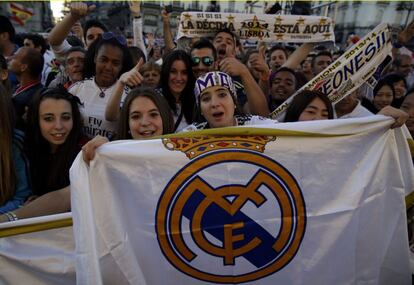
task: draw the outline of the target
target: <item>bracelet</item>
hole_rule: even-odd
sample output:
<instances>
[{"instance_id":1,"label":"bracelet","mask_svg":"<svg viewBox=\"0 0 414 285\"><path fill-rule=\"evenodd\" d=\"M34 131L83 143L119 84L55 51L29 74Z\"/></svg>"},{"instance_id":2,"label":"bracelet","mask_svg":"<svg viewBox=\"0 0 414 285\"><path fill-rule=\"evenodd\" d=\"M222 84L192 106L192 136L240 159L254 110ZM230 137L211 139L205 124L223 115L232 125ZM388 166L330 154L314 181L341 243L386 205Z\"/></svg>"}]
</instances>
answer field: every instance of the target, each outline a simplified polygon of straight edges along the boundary
<instances>
[{"instance_id":1,"label":"bracelet","mask_svg":"<svg viewBox=\"0 0 414 285\"><path fill-rule=\"evenodd\" d=\"M6 212L5 214L8 219L8 221L17 221L18 219L17 215L13 212L11 210L10 212Z\"/></svg>"},{"instance_id":2,"label":"bracelet","mask_svg":"<svg viewBox=\"0 0 414 285\"><path fill-rule=\"evenodd\" d=\"M140 19L141 17L141 15L137 16L134 16L135 19Z\"/></svg>"}]
</instances>

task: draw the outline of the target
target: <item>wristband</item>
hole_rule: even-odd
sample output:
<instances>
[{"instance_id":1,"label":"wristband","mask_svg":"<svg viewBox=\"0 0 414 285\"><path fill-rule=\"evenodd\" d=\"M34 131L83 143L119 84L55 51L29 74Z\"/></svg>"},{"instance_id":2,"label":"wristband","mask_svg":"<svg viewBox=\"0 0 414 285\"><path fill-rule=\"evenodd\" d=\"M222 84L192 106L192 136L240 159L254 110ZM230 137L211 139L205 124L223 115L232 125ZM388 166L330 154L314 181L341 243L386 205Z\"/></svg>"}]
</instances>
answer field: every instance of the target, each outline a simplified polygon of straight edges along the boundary
<instances>
[{"instance_id":1,"label":"wristband","mask_svg":"<svg viewBox=\"0 0 414 285\"><path fill-rule=\"evenodd\" d=\"M10 212L6 212L5 214L8 219L8 221L17 221L18 219L17 215L13 212L11 210Z\"/></svg>"}]
</instances>

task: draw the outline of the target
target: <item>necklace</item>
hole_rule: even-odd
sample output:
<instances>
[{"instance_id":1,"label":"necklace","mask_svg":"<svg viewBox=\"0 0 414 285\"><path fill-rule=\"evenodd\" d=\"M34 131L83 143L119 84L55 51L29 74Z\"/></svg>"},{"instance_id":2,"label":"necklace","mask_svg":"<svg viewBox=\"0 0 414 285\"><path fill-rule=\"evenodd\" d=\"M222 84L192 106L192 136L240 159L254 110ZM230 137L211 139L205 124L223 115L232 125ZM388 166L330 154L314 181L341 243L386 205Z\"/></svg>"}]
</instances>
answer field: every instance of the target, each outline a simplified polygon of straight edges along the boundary
<instances>
[{"instance_id":1,"label":"necklace","mask_svg":"<svg viewBox=\"0 0 414 285\"><path fill-rule=\"evenodd\" d=\"M104 98L106 94L105 95L105 91L109 88L103 88L103 89L98 86L98 87L101 92L99 93L99 97L102 98Z\"/></svg>"}]
</instances>

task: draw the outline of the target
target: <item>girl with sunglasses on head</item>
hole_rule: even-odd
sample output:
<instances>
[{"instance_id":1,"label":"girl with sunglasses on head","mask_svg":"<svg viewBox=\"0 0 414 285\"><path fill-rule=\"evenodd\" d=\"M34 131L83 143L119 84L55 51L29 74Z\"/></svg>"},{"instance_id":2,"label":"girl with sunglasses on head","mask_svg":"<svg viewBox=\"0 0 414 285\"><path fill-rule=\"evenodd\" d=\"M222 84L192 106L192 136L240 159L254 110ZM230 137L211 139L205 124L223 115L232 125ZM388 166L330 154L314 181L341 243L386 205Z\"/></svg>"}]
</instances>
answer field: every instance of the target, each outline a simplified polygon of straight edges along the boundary
<instances>
[{"instance_id":1,"label":"girl with sunglasses on head","mask_svg":"<svg viewBox=\"0 0 414 285\"><path fill-rule=\"evenodd\" d=\"M24 154L23 149L24 133L14 129L12 108L11 101L11 96L0 82L0 167L0 213L4 214L7 213L6 220L10 217L10 219L14 219L14 215L11 211L16 209L23 204L25 200L31 193L31 188L29 182L28 162Z\"/></svg>"},{"instance_id":2,"label":"girl with sunglasses on head","mask_svg":"<svg viewBox=\"0 0 414 285\"><path fill-rule=\"evenodd\" d=\"M132 68L132 61L131 56L126 45L126 39L122 36L113 34L112 32L107 32L102 34L102 38L94 42L88 50L85 57L84 78L90 78L76 83L70 87L69 92L80 98L83 105L81 109L84 119L84 130L86 135L93 138L97 135L101 135L110 139L114 137L116 133L116 123L105 119L105 108L112 93L116 92L116 84L121 74L125 73ZM126 96L128 89L124 85L121 91L122 96Z\"/></svg>"}]
</instances>

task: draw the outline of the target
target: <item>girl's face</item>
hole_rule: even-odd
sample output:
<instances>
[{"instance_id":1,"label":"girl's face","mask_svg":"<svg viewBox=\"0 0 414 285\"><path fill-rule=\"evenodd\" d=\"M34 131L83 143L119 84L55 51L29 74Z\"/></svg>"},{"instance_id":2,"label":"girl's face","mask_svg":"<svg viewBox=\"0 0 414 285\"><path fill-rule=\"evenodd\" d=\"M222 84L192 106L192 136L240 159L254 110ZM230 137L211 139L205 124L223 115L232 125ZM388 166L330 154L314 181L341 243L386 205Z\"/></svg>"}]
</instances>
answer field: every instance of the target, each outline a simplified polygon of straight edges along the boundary
<instances>
[{"instance_id":1,"label":"girl's face","mask_svg":"<svg viewBox=\"0 0 414 285\"><path fill-rule=\"evenodd\" d=\"M234 126L235 123L234 118L235 103L234 102L230 92L227 88L220 86L214 86L207 88L201 93L200 98L200 105L201 113L207 121L210 127L213 128L225 127Z\"/></svg>"},{"instance_id":2,"label":"girl's face","mask_svg":"<svg viewBox=\"0 0 414 285\"><path fill-rule=\"evenodd\" d=\"M394 86L395 92L395 98L398 98L396 99L403 97L407 91L407 90L405 86L404 81L400 80L402 81L395 82L393 86Z\"/></svg>"},{"instance_id":3,"label":"girl's face","mask_svg":"<svg viewBox=\"0 0 414 285\"><path fill-rule=\"evenodd\" d=\"M96 81L99 87L109 87L115 83L122 69L122 65L123 57L122 50L118 47L107 44L102 45L98 51L95 59L96 69Z\"/></svg>"},{"instance_id":4,"label":"girl's face","mask_svg":"<svg viewBox=\"0 0 414 285\"><path fill-rule=\"evenodd\" d=\"M160 79L160 74L158 71L154 70L150 70L143 72L144 82L143 80L143 85L153 88L155 88L158 86Z\"/></svg>"},{"instance_id":5,"label":"girl's face","mask_svg":"<svg viewBox=\"0 0 414 285\"><path fill-rule=\"evenodd\" d=\"M168 85L173 95L178 96L179 96L184 89L187 83L188 79L188 75L186 66L183 60L177 60L173 62L169 75Z\"/></svg>"},{"instance_id":6,"label":"girl's face","mask_svg":"<svg viewBox=\"0 0 414 285\"><path fill-rule=\"evenodd\" d=\"M57 147L65 142L69 135L73 127L73 122L72 109L70 104L68 101L61 99L57 99L47 98L40 103L39 110L39 124L41 133L44 139L49 142L53 153L57 148Z\"/></svg>"},{"instance_id":7,"label":"girl's face","mask_svg":"<svg viewBox=\"0 0 414 285\"><path fill-rule=\"evenodd\" d=\"M374 97L373 103L374 107L378 110L380 110L385 107L392 104L393 98L393 94L392 90L389 85L384 85L379 89L377 93Z\"/></svg>"},{"instance_id":8,"label":"girl's face","mask_svg":"<svg viewBox=\"0 0 414 285\"><path fill-rule=\"evenodd\" d=\"M328 109L323 101L318 97L314 98L309 104L302 112L299 117L298 121L302 121L321 120L327 120L329 115L328 114Z\"/></svg>"},{"instance_id":9,"label":"girl's face","mask_svg":"<svg viewBox=\"0 0 414 285\"><path fill-rule=\"evenodd\" d=\"M158 109L152 100L143 96L141 96L134 99L131 103L129 113L129 127L131 135L133 139L138 139L149 138L154 136L163 135L163 125L162 118Z\"/></svg>"},{"instance_id":10,"label":"girl's face","mask_svg":"<svg viewBox=\"0 0 414 285\"><path fill-rule=\"evenodd\" d=\"M283 50L276 49L278 50L274 50L270 56L269 67L270 65L271 69L275 71L283 65L286 61L287 60L286 55Z\"/></svg>"}]
</instances>

